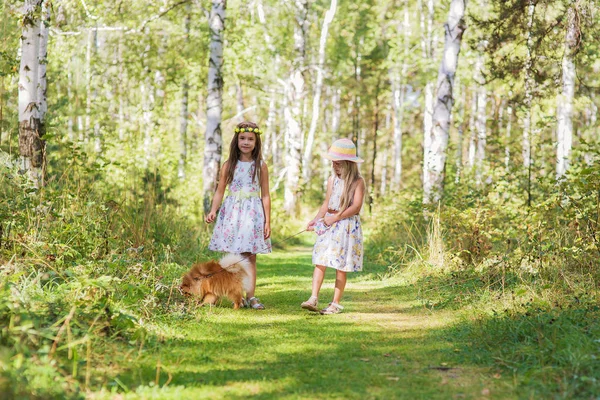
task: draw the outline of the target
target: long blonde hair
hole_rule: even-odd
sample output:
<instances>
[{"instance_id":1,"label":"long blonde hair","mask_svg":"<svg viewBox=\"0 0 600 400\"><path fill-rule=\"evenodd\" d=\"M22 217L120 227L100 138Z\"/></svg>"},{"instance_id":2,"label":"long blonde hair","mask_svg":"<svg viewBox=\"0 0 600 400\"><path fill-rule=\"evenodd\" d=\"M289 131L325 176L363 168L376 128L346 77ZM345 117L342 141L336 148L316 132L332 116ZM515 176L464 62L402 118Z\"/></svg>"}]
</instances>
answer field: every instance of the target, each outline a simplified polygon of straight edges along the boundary
<instances>
[{"instance_id":1,"label":"long blonde hair","mask_svg":"<svg viewBox=\"0 0 600 400\"><path fill-rule=\"evenodd\" d=\"M357 163L349 161L343 160L344 161L339 161L341 166L341 173L339 177L344 183L344 187L342 195L340 201L339 211L342 212L349 207L352 203L355 191L358 185L363 179L359 171Z\"/></svg>"}]
</instances>

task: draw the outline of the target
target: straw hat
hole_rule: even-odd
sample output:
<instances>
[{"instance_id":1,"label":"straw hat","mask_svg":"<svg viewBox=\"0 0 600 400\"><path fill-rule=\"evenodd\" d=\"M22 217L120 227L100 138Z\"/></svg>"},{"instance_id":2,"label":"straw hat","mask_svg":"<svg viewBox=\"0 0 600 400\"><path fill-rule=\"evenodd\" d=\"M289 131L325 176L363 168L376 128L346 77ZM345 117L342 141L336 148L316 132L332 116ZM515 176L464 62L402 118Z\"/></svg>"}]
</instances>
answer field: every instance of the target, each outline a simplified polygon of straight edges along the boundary
<instances>
[{"instance_id":1,"label":"straw hat","mask_svg":"<svg viewBox=\"0 0 600 400\"><path fill-rule=\"evenodd\" d=\"M353 142L349 139L339 139L334 142L329 149L327 153L324 157L330 160L335 161L349 161L357 163L361 163L365 161L357 157L356 151L356 147Z\"/></svg>"}]
</instances>

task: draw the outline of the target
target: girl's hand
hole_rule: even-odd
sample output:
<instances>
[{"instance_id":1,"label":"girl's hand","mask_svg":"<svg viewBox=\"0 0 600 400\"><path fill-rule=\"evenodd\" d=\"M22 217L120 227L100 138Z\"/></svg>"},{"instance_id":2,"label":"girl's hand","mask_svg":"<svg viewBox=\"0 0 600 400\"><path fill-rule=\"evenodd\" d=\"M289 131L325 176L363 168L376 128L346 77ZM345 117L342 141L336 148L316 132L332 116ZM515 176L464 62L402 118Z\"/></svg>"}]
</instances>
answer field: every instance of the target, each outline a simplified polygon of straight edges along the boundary
<instances>
[{"instance_id":1,"label":"girl's hand","mask_svg":"<svg viewBox=\"0 0 600 400\"><path fill-rule=\"evenodd\" d=\"M205 220L206 223L213 223L216 218L216 212L212 211L206 215Z\"/></svg>"},{"instance_id":2,"label":"girl's hand","mask_svg":"<svg viewBox=\"0 0 600 400\"><path fill-rule=\"evenodd\" d=\"M264 227L264 238L265 240L269 238L271 235L271 231L270 224L266 223Z\"/></svg>"},{"instance_id":3,"label":"girl's hand","mask_svg":"<svg viewBox=\"0 0 600 400\"><path fill-rule=\"evenodd\" d=\"M317 222L317 219L312 219L307 225L306 231L314 231L314 227Z\"/></svg>"},{"instance_id":4,"label":"girl's hand","mask_svg":"<svg viewBox=\"0 0 600 400\"><path fill-rule=\"evenodd\" d=\"M338 219L336 215L328 215L324 217L324 222L326 226L330 226L335 223L338 222Z\"/></svg>"}]
</instances>

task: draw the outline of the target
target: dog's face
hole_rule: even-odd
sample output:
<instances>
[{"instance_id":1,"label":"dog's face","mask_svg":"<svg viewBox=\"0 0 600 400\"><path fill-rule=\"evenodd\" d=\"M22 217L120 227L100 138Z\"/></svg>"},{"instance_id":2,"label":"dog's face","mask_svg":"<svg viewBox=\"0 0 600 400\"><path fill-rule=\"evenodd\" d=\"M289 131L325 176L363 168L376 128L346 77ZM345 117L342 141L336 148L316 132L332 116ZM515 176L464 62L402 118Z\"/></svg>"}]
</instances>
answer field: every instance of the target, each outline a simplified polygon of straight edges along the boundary
<instances>
[{"instance_id":1,"label":"dog's face","mask_svg":"<svg viewBox=\"0 0 600 400\"><path fill-rule=\"evenodd\" d=\"M183 276L182 283L180 286L180 289L183 295L188 296L195 294L196 294L194 288L201 285L196 285L194 280L190 275L192 274L188 273L187 273Z\"/></svg>"}]
</instances>

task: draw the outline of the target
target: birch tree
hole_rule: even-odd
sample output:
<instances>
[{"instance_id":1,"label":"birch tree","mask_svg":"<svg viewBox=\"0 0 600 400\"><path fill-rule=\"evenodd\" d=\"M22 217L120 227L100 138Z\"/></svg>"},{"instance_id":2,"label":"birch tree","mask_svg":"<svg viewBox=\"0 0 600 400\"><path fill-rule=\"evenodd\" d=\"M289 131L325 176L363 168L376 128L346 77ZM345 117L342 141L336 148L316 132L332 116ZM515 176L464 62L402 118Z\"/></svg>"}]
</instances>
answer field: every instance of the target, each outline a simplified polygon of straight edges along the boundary
<instances>
[{"instance_id":1,"label":"birch tree","mask_svg":"<svg viewBox=\"0 0 600 400\"><path fill-rule=\"evenodd\" d=\"M296 214L297 196L302 158L302 139L301 120L305 81L304 76L306 36L308 5L308 0L295 0L296 12L296 22L294 26L294 43L295 57L290 75L285 85L287 101L284 110L284 115L286 123L286 140L285 140L287 156L286 177L284 191L284 209L289 213Z\"/></svg>"},{"instance_id":2,"label":"birch tree","mask_svg":"<svg viewBox=\"0 0 600 400\"><path fill-rule=\"evenodd\" d=\"M569 167L573 133L573 126L572 119L576 72L573 57L579 43L578 15L574 6L570 6L567 12L567 28L565 37L564 52L562 63L562 93L558 98L557 117L558 121L557 138L557 149L556 172L557 179L561 179L564 175Z\"/></svg>"},{"instance_id":3,"label":"birch tree","mask_svg":"<svg viewBox=\"0 0 600 400\"><path fill-rule=\"evenodd\" d=\"M335 15L337 6L337 0L332 0L328 11L326 12L321 32L319 50L316 82L312 108L312 116L308 136L306 141L302 164L303 177L305 182L309 182L312 174L310 163L312 159L312 152L317 124L320 114L320 101L323 83L327 36L328 36L328 29Z\"/></svg>"},{"instance_id":4,"label":"birch tree","mask_svg":"<svg viewBox=\"0 0 600 400\"><path fill-rule=\"evenodd\" d=\"M403 31L403 46L402 65L400 73L400 77L396 76L392 76L392 89L393 99L392 103L394 112L394 132L393 157L394 173L392 183L393 190L399 190L402 178L402 126L404 114L404 104L406 93L406 82L408 70L408 63L411 31L410 20L410 16L408 4L408 0L404 0L403 22L398 24L398 34ZM395 67L392 73L396 74L397 70Z\"/></svg>"},{"instance_id":5,"label":"birch tree","mask_svg":"<svg viewBox=\"0 0 600 400\"><path fill-rule=\"evenodd\" d=\"M45 142L43 138L45 131L45 113L47 109L46 100L46 71L45 67L47 55L47 47L50 4L48 0L26 0L23 8L21 46L21 57L19 73L19 150L21 158L21 169L27 172L38 188L43 184L43 175L46 161L45 152ZM41 20L38 15L41 10ZM44 63L44 68L39 66Z\"/></svg>"},{"instance_id":6,"label":"birch tree","mask_svg":"<svg viewBox=\"0 0 600 400\"><path fill-rule=\"evenodd\" d=\"M211 199L216 187L222 153L222 135L221 131L222 109L223 78L222 74L223 56L223 39L225 18L226 0L213 0L209 19L210 39L210 50L208 76L207 115L203 170L203 197L205 213L209 211Z\"/></svg>"},{"instance_id":7,"label":"birch tree","mask_svg":"<svg viewBox=\"0 0 600 400\"><path fill-rule=\"evenodd\" d=\"M179 147L180 151L178 167L178 177L181 181L185 179L185 169L187 154L187 148L186 144L187 140L188 110L188 105L189 85L187 75L187 70L185 70L182 82L182 95L180 115L180 124ZM188 50L190 38L191 12L191 8L190 4L186 4L186 15L184 21L184 41L186 52Z\"/></svg>"},{"instance_id":8,"label":"birch tree","mask_svg":"<svg viewBox=\"0 0 600 400\"><path fill-rule=\"evenodd\" d=\"M533 90L534 80L532 75L533 59L532 53L533 41L533 36L532 32L533 26L535 7L535 3L533 0L529 0L527 19L526 59L525 66L525 87L524 110L525 114L523 120L522 154L523 156L523 167L530 172L531 164L531 123L532 119L531 114L531 108L533 96Z\"/></svg>"},{"instance_id":9,"label":"birch tree","mask_svg":"<svg viewBox=\"0 0 600 400\"><path fill-rule=\"evenodd\" d=\"M429 175L429 170L430 164L426 162L433 150L432 145L433 114L434 110L434 82L428 80L425 86L425 107L423 117L424 138L423 143L423 185ZM427 25L425 25L425 12L423 8L422 0L418 1L420 13L421 35L421 46L424 63L429 64L433 58L433 54L434 48L432 42L432 30L434 15L434 0L427 0Z\"/></svg>"},{"instance_id":10,"label":"birch tree","mask_svg":"<svg viewBox=\"0 0 600 400\"><path fill-rule=\"evenodd\" d=\"M466 0L451 0L447 23L444 25L445 31L445 42L444 51L438 75L436 95L436 100L433 113L433 127L430 135L431 149L424 161L427 167L427 175L423 177L424 193L423 204L437 203L441 198L443 189L451 113L453 104L453 87L458 61L462 36L466 28L464 21L466 5Z\"/></svg>"}]
</instances>

